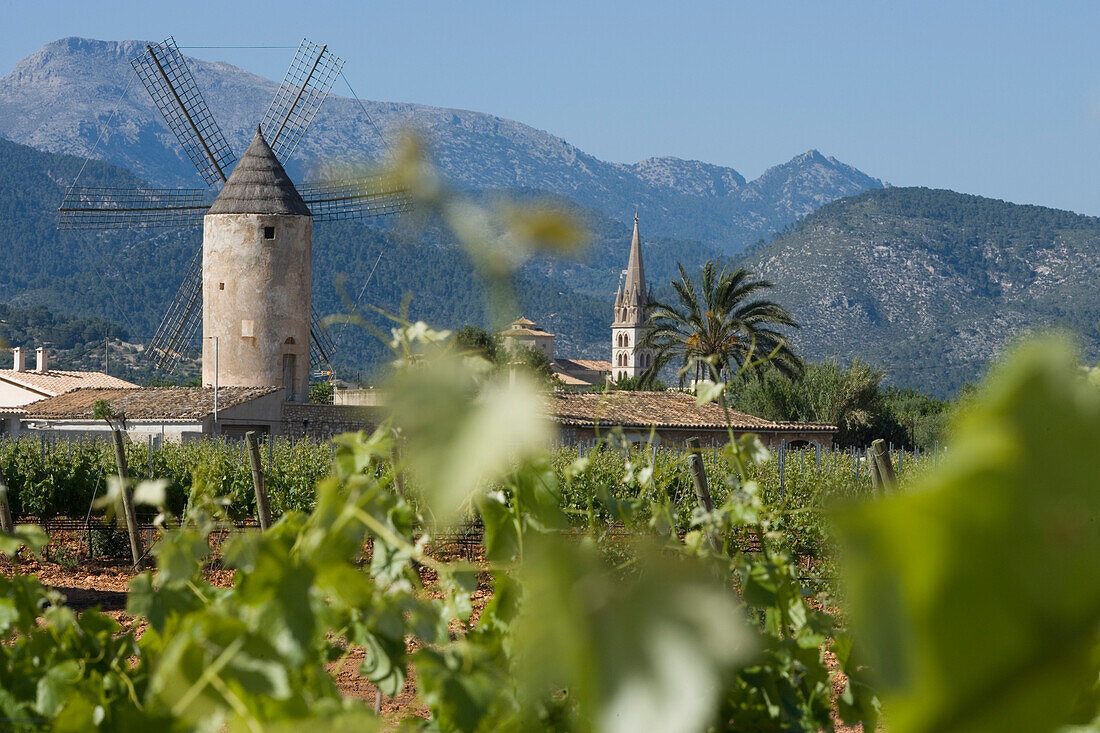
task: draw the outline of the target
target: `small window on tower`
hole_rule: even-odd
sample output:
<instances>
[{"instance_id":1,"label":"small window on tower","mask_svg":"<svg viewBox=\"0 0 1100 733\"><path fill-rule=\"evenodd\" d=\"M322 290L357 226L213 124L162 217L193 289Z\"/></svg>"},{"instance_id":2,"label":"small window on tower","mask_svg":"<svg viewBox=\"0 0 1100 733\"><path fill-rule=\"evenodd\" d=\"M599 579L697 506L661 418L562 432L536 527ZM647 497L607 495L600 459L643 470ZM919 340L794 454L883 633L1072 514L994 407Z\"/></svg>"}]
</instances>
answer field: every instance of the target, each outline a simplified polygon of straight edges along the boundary
<instances>
[{"instance_id":1,"label":"small window on tower","mask_svg":"<svg viewBox=\"0 0 1100 733\"><path fill-rule=\"evenodd\" d=\"M271 226L264 226L264 240L275 240L275 227Z\"/></svg>"},{"instance_id":2,"label":"small window on tower","mask_svg":"<svg viewBox=\"0 0 1100 733\"><path fill-rule=\"evenodd\" d=\"M220 282L218 286L219 291L220 290L224 290L225 289L225 285L224 282Z\"/></svg>"}]
</instances>

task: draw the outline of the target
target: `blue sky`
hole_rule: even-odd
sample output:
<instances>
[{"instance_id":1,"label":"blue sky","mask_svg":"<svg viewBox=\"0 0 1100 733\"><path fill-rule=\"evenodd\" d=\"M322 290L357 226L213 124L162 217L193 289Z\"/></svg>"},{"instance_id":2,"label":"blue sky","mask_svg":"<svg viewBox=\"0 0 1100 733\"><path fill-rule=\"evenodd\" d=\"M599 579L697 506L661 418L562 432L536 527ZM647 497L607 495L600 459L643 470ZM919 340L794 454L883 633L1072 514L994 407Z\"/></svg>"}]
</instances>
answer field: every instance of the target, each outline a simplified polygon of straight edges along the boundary
<instances>
[{"instance_id":1,"label":"blue sky","mask_svg":"<svg viewBox=\"0 0 1100 733\"><path fill-rule=\"evenodd\" d=\"M512 118L551 132L603 159L628 162L655 155L673 155L732 166L749 178L812 147L897 185L926 185L1100 215L1100 4L1088 2L756 2L518 2L323 2L180 2L37 2L0 0L0 75L48 41L70 35L109 39L175 37L181 46L254 44L295 45L303 35L327 44L347 60L345 72L361 97L473 109ZM226 60L266 76L281 78L291 50L192 49L193 56Z\"/></svg>"}]
</instances>

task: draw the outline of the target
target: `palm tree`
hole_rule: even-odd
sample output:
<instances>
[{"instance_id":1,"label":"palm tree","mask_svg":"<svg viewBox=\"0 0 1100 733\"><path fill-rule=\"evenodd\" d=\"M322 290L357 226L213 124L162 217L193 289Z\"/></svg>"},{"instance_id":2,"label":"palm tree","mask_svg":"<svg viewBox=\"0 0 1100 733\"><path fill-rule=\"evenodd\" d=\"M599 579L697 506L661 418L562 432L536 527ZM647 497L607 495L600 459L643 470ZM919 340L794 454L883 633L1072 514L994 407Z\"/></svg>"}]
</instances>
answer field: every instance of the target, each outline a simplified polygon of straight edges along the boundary
<instances>
[{"instance_id":1,"label":"palm tree","mask_svg":"<svg viewBox=\"0 0 1100 733\"><path fill-rule=\"evenodd\" d=\"M645 376L651 380L670 362L680 359L680 386L693 368L696 380L706 376L720 381L743 369L757 373L765 362L789 377L802 372L802 362L790 347L779 328L798 328L791 315L783 307L769 300L750 298L760 291L773 287L772 282L753 278L745 268L718 271L714 261L709 261L702 267L701 294L682 266L678 265L681 279L672 283L678 297L676 304L654 303L648 321L650 328L638 347L654 349L655 357Z\"/></svg>"}]
</instances>

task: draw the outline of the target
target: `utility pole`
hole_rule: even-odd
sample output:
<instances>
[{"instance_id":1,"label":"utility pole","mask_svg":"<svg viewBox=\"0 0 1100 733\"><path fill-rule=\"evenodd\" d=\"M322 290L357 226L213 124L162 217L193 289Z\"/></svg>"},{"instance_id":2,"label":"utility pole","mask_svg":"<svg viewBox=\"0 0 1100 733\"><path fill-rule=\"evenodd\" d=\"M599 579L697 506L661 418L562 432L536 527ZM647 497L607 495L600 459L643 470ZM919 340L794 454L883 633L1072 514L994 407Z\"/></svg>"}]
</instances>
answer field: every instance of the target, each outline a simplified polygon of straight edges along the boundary
<instances>
[{"instance_id":1,"label":"utility pole","mask_svg":"<svg viewBox=\"0 0 1100 733\"><path fill-rule=\"evenodd\" d=\"M109 327L105 329L105 341L104 364L104 373L109 375Z\"/></svg>"},{"instance_id":2,"label":"utility pole","mask_svg":"<svg viewBox=\"0 0 1100 733\"><path fill-rule=\"evenodd\" d=\"M216 426L218 418L218 357L219 337L214 336L214 413L213 417L215 425Z\"/></svg>"}]
</instances>

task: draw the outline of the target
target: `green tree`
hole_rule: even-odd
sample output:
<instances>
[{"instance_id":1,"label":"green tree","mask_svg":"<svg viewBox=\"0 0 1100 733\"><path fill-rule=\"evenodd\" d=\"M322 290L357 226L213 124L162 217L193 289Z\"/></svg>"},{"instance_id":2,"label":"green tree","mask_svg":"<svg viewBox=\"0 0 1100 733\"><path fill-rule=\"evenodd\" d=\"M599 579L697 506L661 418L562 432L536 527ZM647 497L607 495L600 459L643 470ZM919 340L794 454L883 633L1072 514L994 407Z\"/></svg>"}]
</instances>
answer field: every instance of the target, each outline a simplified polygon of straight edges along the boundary
<instances>
[{"instance_id":1,"label":"green tree","mask_svg":"<svg viewBox=\"0 0 1100 733\"><path fill-rule=\"evenodd\" d=\"M896 430L884 424L885 407L880 386L885 373L857 359L844 369L834 362L806 364L801 374L789 379L775 371L758 375L748 374L735 390L732 399L737 408L758 416L773 420L829 423L838 427L836 439L841 446L864 445L878 437L897 442Z\"/></svg>"},{"instance_id":2,"label":"green tree","mask_svg":"<svg viewBox=\"0 0 1100 733\"><path fill-rule=\"evenodd\" d=\"M490 362L497 364L501 362L504 352L500 337L478 326L467 324L457 331L453 337L456 347L463 352L481 355Z\"/></svg>"},{"instance_id":3,"label":"green tree","mask_svg":"<svg viewBox=\"0 0 1100 733\"><path fill-rule=\"evenodd\" d=\"M638 345L642 348L652 348L655 353L653 365L644 373L647 379L654 379L667 364L679 360L681 386L692 369L696 379L709 378L722 381L743 368L758 372L762 363L768 363L784 375L795 376L802 372L802 362L791 348L781 330L799 328L792 317L783 307L772 301L753 297L772 286L768 280L753 279L751 273L741 267L733 271L719 270L714 261L704 264L698 289L683 267L678 265L681 279L672 283L677 295L677 303L656 303L648 320L652 327Z\"/></svg>"},{"instance_id":4,"label":"green tree","mask_svg":"<svg viewBox=\"0 0 1100 733\"><path fill-rule=\"evenodd\" d=\"M334 387L331 382L316 382L310 384L308 397L310 403L321 404L333 404Z\"/></svg>"},{"instance_id":5,"label":"green tree","mask_svg":"<svg viewBox=\"0 0 1100 733\"><path fill-rule=\"evenodd\" d=\"M540 350L530 346L521 344L513 347L509 363L518 367L533 377L537 383L543 386L555 386L559 384L553 373L549 359L545 353Z\"/></svg>"},{"instance_id":6,"label":"green tree","mask_svg":"<svg viewBox=\"0 0 1100 733\"><path fill-rule=\"evenodd\" d=\"M662 380L656 377L647 379L642 375L631 377L624 377L612 383L611 388L616 390L637 391L667 391L667 384Z\"/></svg>"}]
</instances>

